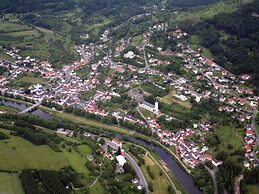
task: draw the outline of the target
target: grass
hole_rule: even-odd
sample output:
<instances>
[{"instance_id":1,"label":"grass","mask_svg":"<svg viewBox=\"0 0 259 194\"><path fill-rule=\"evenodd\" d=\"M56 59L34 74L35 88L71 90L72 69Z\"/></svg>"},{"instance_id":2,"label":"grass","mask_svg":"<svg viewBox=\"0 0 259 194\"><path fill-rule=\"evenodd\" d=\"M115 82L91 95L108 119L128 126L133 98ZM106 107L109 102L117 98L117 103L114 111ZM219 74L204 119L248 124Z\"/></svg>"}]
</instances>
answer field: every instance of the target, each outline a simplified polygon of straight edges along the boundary
<instances>
[{"instance_id":1,"label":"grass","mask_svg":"<svg viewBox=\"0 0 259 194\"><path fill-rule=\"evenodd\" d=\"M91 150L90 147L84 144L82 145L77 146L77 148L81 155L86 156L90 154L91 154Z\"/></svg>"},{"instance_id":2,"label":"grass","mask_svg":"<svg viewBox=\"0 0 259 194\"><path fill-rule=\"evenodd\" d=\"M35 77L32 75L24 75L20 77L10 84L15 87L23 87L30 86L36 84L44 84L45 82L45 80L44 79L39 77Z\"/></svg>"},{"instance_id":3,"label":"grass","mask_svg":"<svg viewBox=\"0 0 259 194\"><path fill-rule=\"evenodd\" d=\"M169 194L168 190L167 189L169 185L166 180L164 176L162 175L160 175L160 169L155 164L149 156L146 156L144 157L145 161L145 165L142 165L141 168L147 180L147 182L149 182L153 184L153 189L155 190L151 193L158 194ZM147 166L151 167L150 168L150 171L153 173L155 178L153 180L150 176L147 171Z\"/></svg>"},{"instance_id":4,"label":"grass","mask_svg":"<svg viewBox=\"0 0 259 194\"><path fill-rule=\"evenodd\" d=\"M16 81L19 82L23 82L35 84L43 84L44 83L44 79L37 77L28 76L24 76L22 77Z\"/></svg>"},{"instance_id":5,"label":"grass","mask_svg":"<svg viewBox=\"0 0 259 194\"><path fill-rule=\"evenodd\" d=\"M259 190L259 185L247 185L248 194L257 194Z\"/></svg>"},{"instance_id":6,"label":"grass","mask_svg":"<svg viewBox=\"0 0 259 194\"><path fill-rule=\"evenodd\" d=\"M82 174L88 175L89 173L89 172L85 165L86 161L86 158L81 156L80 155L77 151L76 153L75 150L71 149L73 151L69 152L67 148L63 148L62 151L64 155L67 159L69 163L75 170L76 171L79 173L84 173Z\"/></svg>"},{"instance_id":7,"label":"grass","mask_svg":"<svg viewBox=\"0 0 259 194\"><path fill-rule=\"evenodd\" d=\"M197 35L192 35L190 38L190 45L192 49L197 50L198 48L202 48L202 55L203 55L208 58L212 59L213 57L212 53L208 50L210 49L205 48L202 46L201 45L201 41L199 36Z\"/></svg>"},{"instance_id":8,"label":"grass","mask_svg":"<svg viewBox=\"0 0 259 194\"><path fill-rule=\"evenodd\" d=\"M133 133L135 132L129 131L129 130L114 126L108 125L102 123L87 119L70 114L61 112L54 111L50 109L42 108L46 111L49 112L55 116L62 119L68 120L81 124L95 127L104 129L115 132L124 133L126 134Z\"/></svg>"},{"instance_id":9,"label":"grass","mask_svg":"<svg viewBox=\"0 0 259 194\"><path fill-rule=\"evenodd\" d=\"M17 171L28 168L43 169L58 170L61 168L69 165L69 162L63 153L58 153L53 151L50 147L46 145L42 146L36 146L30 142L20 137L10 135L10 131L2 129L0 131L6 134L10 137L9 139L0 141L0 148L1 146L0 153L1 157L0 158L0 170L10 170Z\"/></svg>"},{"instance_id":10,"label":"grass","mask_svg":"<svg viewBox=\"0 0 259 194\"><path fill-rule=\"evenodd\" d=\"M104 188L100 183L98 180L97 183L92 187L90 189L89 193L92 194L104 194L105 193L105 189Z\"/></svg>"},{"instance_id":11,"label":"grass","mask_svg":"<svg viewBox=\"0 0 259 194\"><path fill-rule=\"evenodd\" d=\"M11 22L3 21L5 22L0 22L0 32L7 32L20 31L31 30L31 27L28 26L23 24Z\"/></svg>"},{"instance_id":12,"label":"grass","mask_svg":"<svg viewBox=\"0 0 259 194\"><path fill-rule=\"evenodd\" d=\"M186 101L181 101L174 97L176 93L175 90L171 90L168 95L167 95L162 98L162 102L166 104L171 105L175 102L179 104L181 106L187 109L191 109L192 106L190 102Z\"/></svg>"},{"instance_id":13,"label":"grass","mask_svg":"<svg viewBox=\"0 0 259 194\"><path fill-rule=\"evenodd\" d=\"M19 177L17 173L8 173L0 172L0 193L3 194L24 194L21 183Z\"/></svg>"},{"instance_id":14,"label":"grass","mask_svg":"<svg viewBox=\"0 0 259 194\"><path fill-rule=\"evenodd\" d=\"M147 118L147 117L154 118L157 116L153 113L143 108L139 108L139 109L143 115Z\"/></svg>"},{"instance_id":15,"label":"grass","mask_svg":"<svg viewBox=\"0 0 259 194\"><path fill-rule=\"evenodd\" d=\"M135 46L136 46L141 43L142 39L142 37L143 36L139 35L132 38L132 45Z\"/></svg>"},{"instance_id":16,"label":"grass","mask_svg":"<svg viewBox=\"0 0 259 194\"><path fill-rule=\"evenodd\" d=\"M20 111L14 108L3 105L2 106L0 102L0 110L6 110L4 111L15 113Z\"/></svg>"},{"instance_id":17,"label":"grass","mask_svg":"<svg viewBox=\"0 0 259 194\"><path fill-rule=\"evenodd\" d=\"M220 148L217 150L221 151L223 150L228 152L231 151L240 149L243 145L241 139L234 134L234 130L238 135L238 133L237 129L230 128L232 127L230 126L220 126L215 130L215 134L218 135L221 140L221 142L218 148ZM227 149L227 145L229 144L233 146L233 149L230 149L232 150Z\"/></svg>"},{"instance_id":18,"label":"grass","mask_svg":"<svg viewBox=\"0 0 259 194\"><path fill-rule=\"evenodd\" d=\"M0 59L3 59L7 61L14 62L15 62L15 59L10 56L6 54L5 54L3 50L0 50Z\"/></svg>"}]
</instances>

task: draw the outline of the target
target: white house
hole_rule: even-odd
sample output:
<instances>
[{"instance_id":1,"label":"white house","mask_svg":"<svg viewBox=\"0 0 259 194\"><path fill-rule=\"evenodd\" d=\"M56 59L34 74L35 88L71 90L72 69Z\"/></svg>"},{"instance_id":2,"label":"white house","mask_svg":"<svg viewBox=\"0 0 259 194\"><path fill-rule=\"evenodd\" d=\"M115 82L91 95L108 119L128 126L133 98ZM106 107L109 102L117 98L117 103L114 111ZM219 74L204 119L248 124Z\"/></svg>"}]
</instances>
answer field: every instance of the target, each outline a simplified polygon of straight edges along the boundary
<instances>
[{"instance_id":1,"label":"white house","mask_svg":"<svg viewBox=\"0 0 259 194\"><path fill-rule=\"evenodd\" d=\"M126 159L123 157L125 156L119 155L115 157L117 158L116 159L119 164L119 165L123 167L126 162Z\"/></svg>"}]
</instances>

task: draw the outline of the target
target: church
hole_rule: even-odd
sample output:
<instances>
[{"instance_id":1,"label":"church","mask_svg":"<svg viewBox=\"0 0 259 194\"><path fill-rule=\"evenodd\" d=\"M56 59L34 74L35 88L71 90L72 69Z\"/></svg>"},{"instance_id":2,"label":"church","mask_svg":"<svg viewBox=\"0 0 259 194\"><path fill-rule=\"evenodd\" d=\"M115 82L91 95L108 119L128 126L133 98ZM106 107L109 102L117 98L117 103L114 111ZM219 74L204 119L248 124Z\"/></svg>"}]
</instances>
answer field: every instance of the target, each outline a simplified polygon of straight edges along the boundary
<instances>
[{"instance_id":1,"label":"church","mask_svg":"<svg viewBox=\"0 0 259 194\"><path fill-rule=\"evenodd\" d=\"M151 112L155 113L155 114L159 112L158 103L156 100L155 105L152 104L148 102L144 101L144 102L140 104L140 108L141 107Z\"/></svg>"}]
</instances>

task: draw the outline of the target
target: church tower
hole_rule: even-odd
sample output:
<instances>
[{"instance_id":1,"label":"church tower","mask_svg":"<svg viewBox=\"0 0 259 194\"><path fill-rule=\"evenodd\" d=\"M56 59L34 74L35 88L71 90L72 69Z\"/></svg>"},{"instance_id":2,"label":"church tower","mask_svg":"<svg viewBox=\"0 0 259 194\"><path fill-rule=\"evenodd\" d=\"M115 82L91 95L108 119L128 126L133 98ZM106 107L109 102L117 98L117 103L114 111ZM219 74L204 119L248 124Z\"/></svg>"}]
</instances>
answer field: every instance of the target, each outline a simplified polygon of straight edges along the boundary
<instances>
[{"instance_id":1,"label":"church tower","mask_svg":"<svg viewBox=\"0 0 259 194\"><path fill-rule=\"evenodd\" d=\"M158 100L157 102L156 100L155 105L155 112L159 112Z\"/></svg>"}]
</instances>

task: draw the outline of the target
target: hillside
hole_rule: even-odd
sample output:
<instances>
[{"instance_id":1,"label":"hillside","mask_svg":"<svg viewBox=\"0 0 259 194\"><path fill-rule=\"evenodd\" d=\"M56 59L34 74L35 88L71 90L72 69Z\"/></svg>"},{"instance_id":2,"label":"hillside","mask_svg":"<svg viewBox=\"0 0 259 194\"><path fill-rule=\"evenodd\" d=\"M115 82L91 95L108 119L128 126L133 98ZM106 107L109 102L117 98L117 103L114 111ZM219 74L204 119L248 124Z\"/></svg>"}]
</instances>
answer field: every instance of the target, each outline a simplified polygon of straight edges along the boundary
<instances>
[{"instance_id":1,"label":"hillside","mask_svg":"<svg viewBox=\"0 0 259 194\"><path fill-rule=\"evenodd\" d=\"M2 0L0 7L0 45L6 48L13 47L21 49L21 56L31 56L41 60L48 60L59 68L61 64L67 64L79 58L73 50L73 45L77 43L94 42L98 41L101 34L108 27L113 27L121 24L133 16L154 11L153 5L156 5L160 8L165 7L171 10L174 6L183 7L191 7L214 2L218 0L203 1L205 0L185 1L171 0L162 2L158 0L127 0L123 1L117 0L109 0L105 1L97 0L37 0L37 2L30 0ZM87 33L90 33L90 39L86 40L79 37ZM142 29L150 23L141 24L136 24ZM1 57L9 58L0 50ZM157 21L159 18L152 18ZM133 30L139 27L134 26ZM118 39L122 36L118 35ZM130 30L126 28L124 30ZM120 32L118 34L124 34Z\"/></svg>"},{"instance_id":2,"label":"hillside","mask_svg":"<svg viewBox=\"0 0 259 194\"><path fill-rule=\"evenodd\" d=\"M208 48L213 55L215 61L232 72L236 74L242 74L246 73L254 75L256 85L259 86L259 70L258 72L259 67L258 63L259 55L259 18L258 14L259 6L259 1L255 1L251 3L241 7L237 10L233 12L229 13L221 13L216 15L211 18L202 20L195 24L192 22L187 20L181 23L181 28L182 28L192 35L191 39L195 38L196 42L195 43L203 47Z\"/></svg>"}]
</instances>

